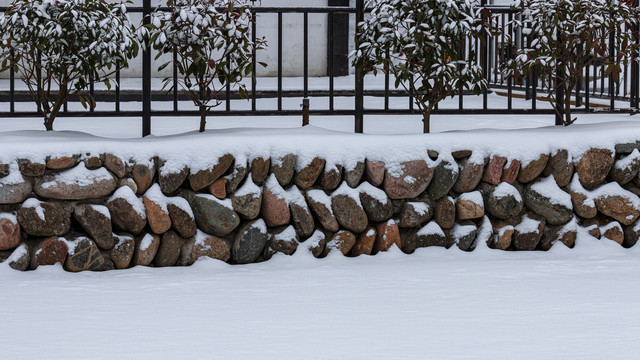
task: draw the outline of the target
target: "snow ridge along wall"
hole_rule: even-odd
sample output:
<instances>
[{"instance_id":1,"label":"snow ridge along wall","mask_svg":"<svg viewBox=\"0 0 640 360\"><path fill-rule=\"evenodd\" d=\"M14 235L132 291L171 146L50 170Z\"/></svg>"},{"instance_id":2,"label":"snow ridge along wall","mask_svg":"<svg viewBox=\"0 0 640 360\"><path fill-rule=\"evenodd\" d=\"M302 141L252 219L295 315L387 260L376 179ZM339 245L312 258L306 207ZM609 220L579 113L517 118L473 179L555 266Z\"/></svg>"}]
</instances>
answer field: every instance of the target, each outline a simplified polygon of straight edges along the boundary
<instances>
[{"instance_id":1,"label":"snow ridge along wall","mask_svg":"<svg viewBox=\"0 0 640 360\"><path fill-rule=\"evenodd\" d=\"M305 137L297 143L281 137L251 137L228 144L209 134L184 136L190 146L198 148L197 156L182 151L171 138L133 141L107 140L69 142L69 134L42 138L25 136L33 147L21 152L9 151L25 139L24 133L8 136L0 147L0 260L20 271L61 262L68 271L123 269L134 266L186 266L205 256L238 265L268 260L277 253L291 255L300 251L319 258L334 252L346 256L373 255L396 246L408 253L427 246L456 247L467 252L484 246L504 250L547 250L554 246L573 246L580 233L632 247L640 236L640 144L623 135L624 142L584 144L583 140L554 147L544 144L509 152L498 146L481 146L471 140L448 146L437 137L369 137L312 132L315 143ZM341 140L353 141L362 151L340 147ZM320 141L327 150L305 150L304 143L313 148ZM48 139L46 146L37 147L35 139ZM392 144L380 145L382 138Z\"/></svg>"}]
</instances>

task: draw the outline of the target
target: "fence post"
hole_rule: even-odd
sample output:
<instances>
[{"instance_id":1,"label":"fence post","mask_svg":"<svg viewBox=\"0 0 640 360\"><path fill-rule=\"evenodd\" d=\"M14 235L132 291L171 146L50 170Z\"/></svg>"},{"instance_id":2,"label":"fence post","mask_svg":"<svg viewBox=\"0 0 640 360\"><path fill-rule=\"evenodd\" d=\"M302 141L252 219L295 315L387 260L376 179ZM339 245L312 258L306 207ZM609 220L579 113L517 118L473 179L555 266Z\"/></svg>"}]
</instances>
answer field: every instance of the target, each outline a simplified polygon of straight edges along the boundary
<instances>
[{"instance_id":1,"label":"fence post","mask_svg":"<svg viewBox=\"0 0 640 360\"><path fill-rule=\"evenodd\" d=\"M631 95L631 107L638 109L639 103L639 92L640 88L639 85L640 83L639 78L640 68L638 64L638 50L634 49L632 56L632 60L631 64L632 68ZM640 37L639 31L640 29L640 24L635 23L632 30L633 34L634 42L638 44ZM634 0L632 5L634 10L638 10L639 3L638 0ZM636 21L638 21L637 14L636 16Z\"/></svg>"},{"instance_id":2,"label":"fence post","mask_svg":"<svg viewBox=\"0 0 640 360\"><path fill-rule=\"evenodd\" d=\"M356 66L355 72L355 133L363 133L363 117L364 83L364 79L361 66ZM364 4L364 0L356 0L356 6L355 27L356 31L359 23L364 20L364 13L365 9ZM360 45L358 39L356 37L356 51Z\"/></svg>"},{"instance_id":3,"label":"fence post","mask_svg":"<svg viewBox=\"0 0 640 360\"><path fill-rule=\"evenodd\" d=\"M485 41L481 41L481 65L483 72L483 74L488 83L490 79L488 65L488 43L490 40L489 36L485 34L481 38ZM488 109L488 87L483 92L483 109L486 110ZM482 19L483 25L487 19L484 11L483 10L482 15ZM484 9L487 3L487 0L481 0L481 5Z\"/></svg>"},{"instance_id":4,"label":"fence post","mask_svg":"<svg viewBox=\"0 0 640 360\"><path fill-rule=\"evenodd\" d=\"M555 125L557 126L564 125L564 99L565 91L564 85L561 81L561 79L564 75L564 70L562 65L559 61L556 68L556 110Z\"/></svg>"},{"instance_id":5,"label":"fence post","mask_svg":"<svg viewBox=\"0 0 640 360\"><path fill-rule=\"evenodd\" d=\"M147 36L144 41L143 57L142 102L143 111L142 120L142 136L145 137L151 134L151 55L149 38ZM150 24L151 4L151 0L143 0L143 24L146 25Z\"/></svg>"}]
</instances>

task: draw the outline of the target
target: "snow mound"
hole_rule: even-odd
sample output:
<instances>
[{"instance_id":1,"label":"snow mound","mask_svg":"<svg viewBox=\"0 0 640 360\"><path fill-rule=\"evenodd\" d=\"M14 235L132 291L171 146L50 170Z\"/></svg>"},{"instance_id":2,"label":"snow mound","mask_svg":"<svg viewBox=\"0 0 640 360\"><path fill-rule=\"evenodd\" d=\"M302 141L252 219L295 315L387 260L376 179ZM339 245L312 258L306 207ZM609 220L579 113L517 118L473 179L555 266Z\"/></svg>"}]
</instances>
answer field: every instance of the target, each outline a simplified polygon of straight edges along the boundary
<instances>
[{"instance_id":1,"label":"snow mound","mask_svg":"<svg viewBox=\"0 0 640 360\"><path fill-rule=\"evenodd\" d=\"M36 213L42 221L46 221L45 216L44 209L41 204L42 204L42 202L35 198L30 198L23 202L22 207L27 208L33 208L36 212Z\"/></svg>"},{"instance_id":2,"label":"snow mound","mask_svg":"<svg viewBox=\"0 0 640 360\"><path fill-rule=\"evenodd\" d=\"M107 207L102 205L97 205L92 204L88 205L95 211L98 212L104 216L109 219L111 219L111 215Z\"/></svg>"},{"instance_id":3,"label":"snow mound","mask_svg":"<svg viewBox=\"0 0 640 360\"><path fill-rule=\"evenodd\" d=\"M342 182L342 184L330 195L333 197L340 195L344 195L354 200L358 205L358 206L362 207L359 194L360 194L360 192L359 187L355 189L352 188L348 186L346 182Z\"/></svg>"},{"instance_id":4,"label":"snow mound","mask_svg":"<svg viewBox=\"0 0 640 360\"><path fill-rule=\"evenodd\" d=\"M143 218L146 218L146 210L144 205L142 201L136 195L130 187L126 186L122 186L116 190L112 196L108 200L108 202L114 201L116 199L122 199L129 203L137 214Z\"/></svg>"},{"instance_id":5,"label":"snow mound","mask_svg":"<svg viewBox=\"0 0 640 360\"><path fill-rule=\"evenodd\" d=\"M639 149L634 149L629 155L615 162L614 167L615 168L621 170L626 170L630 168L635 163L639 161L640 161L640 151L637 150Z\"/></svg>"},{"instance_id":6,"label":"snow mound","mask_svg":"<svg viewBox=\"0 0 640 360\"><path fill-rule=\"evenodd\" d=\"M262 191L260 187L255 184L252 179L251 176L247 176L247 178L242 186L234 192L233 196L237 197L241 197L252 194L254 198L260 197Z\"/></svg>"},{"instance_id":7,"label":"snow mound","mask_svg":"<svg viewBox=\"0 0 640 360\"><path fill-rule=\"evenodd\" d=\"M375 199L382 204L387 204L389 200L387 195L384 190L379 188L375 187L368 182L365 181L356 188L360 193L364 193Z\"/></svg>"},{"instance_id":8,"label":"snow mound","mask_svg":"<svg viewBox=\"0 0 640 360\"><path fill-rule=\"evenodd\" d=\"M156 183L150 187L144 195L144 197L151 201L157 205L166 213L168 212L167 207L167 198L162 192L158 184Z\"/></svg>"},{"instance_id":9,"label":"snow mound","mask_svg":"<svg viewBox=\"0 0 640 360\"><path fill-rule=\"evenodd\" d=\"M114 178L107 169L103 167L93 170L86 169L84 162L80 162L77 166L59 173L54 176L52 180L42 183L41 187L45 189L57 185L58 183L67 185L84 186L89 186L95 183L106 180L111 180Z\"/></svg>"},{"instance_id":10,"label":"snow mound","mask_svg":"<svg viewBox=\"0 0 640 360\"><path fill-rule=\"evenodd\" d=\"M445 235L443 231L439 225L434 221L431 221L420 229L417 233L418 236L423 236L438 235L444 237Z\"/></svg>"},{"instance_id":11,"label":"snow mound","mask_svg":"<svg viewBox=\"0 0 640 360\"><path fill-rule=\"evenodd\" d=\"M177 207L188 214L192 220L193 218L194 220L194 213L187 200L181 197L173 197L165 199L167 200L167 204L171 204Z\"/></svg>"},{"instance_id":12,"label":"snow mound","mask_svg":"<svg viewBox=\"0 0 640 360\"><path fill-rule=\"evenodd\" d=\"M523 201L520 192L513 186L505 182L501 182L500 184L496 186L492 194L495 198L499 199L510 196L515 198L519 202Z\"/></svg>"},{"instance_id":13,"label":"snow mound","mask_svg":"<svg viewBox=\"0 0 640 360\"><path fill-rule=\"evenodd\" d=\"M205 194L199 193L195 196L202 198L212 201L213 201L227 208L232 210L233 208L232 204L232 200L227 198L228 199L219 199L216 197L210 194Z\"/></svg>"},{"instance_id":14,"label":"snow mound","mask_svg":"<svg viewBox=\"0 0 640 360\"><path fill-rule=\"evenodd\" d=\"M528 234L537 232L540 224L541 222L537 220L531 218L526 214L524 215L523 215L521 220L519 224L515 226L515 231L521 234Z\"/></svg>"},{"instance_id":15,"label":"snow mound","mask_svg":"<svg viewBox=\"0 0 640 360\"><path fill-rule=\"evenodd\" d=\"M550 203L560 205L570 209L572 208L571 196L567 193L562 190L557 184L553 175L551 175L536 182L531 185L531 189L536 192L548 198Z\"/></svg>"},{"instance_id":16,"label":"snow mound","mask_svg":"<svg viewBox=\"0 0 640 360\"><path fill-rule=\"evenodd\" d=\"M17 217L14 211L10 213L0 213L0 220L1 220L5 219L14 224L18 224Z\"/></svg>"},{"instance_id":17,"label":"snow mound","mask_svg":"<svg viewBox=\"0 0 640 360\"><path fill-rule=\"evenodd\" d=\"M459 200L468 201L473 203L479 206L483 209L484 209L484 201L482 195L480 191L471 191L473 192L464 193L459 195L457 199Z\"/></svg>"},{"instance_id":18,"label":"snow mound","mask_svg":"<svg viewBox=\"0 0 640 360\"><path fill-rule=\"evenodd\" d=\"M325 208L329 211L332 216L334 215L333 212L331 202L331 197L327 195L324 191L316 189L312 189L307 192L307 196L309 196L312 200L325 206Z\"/></svg>"},{"instance_id":19,"label":"snow mound","mask_svg":"<svg viewBox=\"0 0 640 360\"><path fill-rule=\"evenodd\" d=\"M154 239L154 237L152 234L148 233L141 239L140 244L140 246L139 247L141 251L143 251L147 250L152 243Z\"/></svg>"}]
</instances>

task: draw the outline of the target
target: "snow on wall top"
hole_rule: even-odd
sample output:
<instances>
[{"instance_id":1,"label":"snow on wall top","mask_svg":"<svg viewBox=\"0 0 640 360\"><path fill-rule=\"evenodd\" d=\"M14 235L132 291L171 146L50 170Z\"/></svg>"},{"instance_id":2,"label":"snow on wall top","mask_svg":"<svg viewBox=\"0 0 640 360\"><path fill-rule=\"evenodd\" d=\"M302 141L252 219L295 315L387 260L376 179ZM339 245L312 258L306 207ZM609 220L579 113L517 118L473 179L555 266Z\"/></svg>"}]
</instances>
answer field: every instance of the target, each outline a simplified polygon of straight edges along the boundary
<instances>
[{"instance_id":1,"label":"snow on wall top","mask_svg":"<svg viewBox=\"0 0 640 360\"><path fill-rule=\"evenodd\" d=\"M231 154L237 157L253 158L257 155L270 156L275 160L289 153L297 154L301 159L311 159L317 155L329 160L325 168L332 168L335 161L348 166L366 158L375 161L384 161L389 164L428 159L427 150L434 150L443 153L462 150L473 150L473 155L469 161L480 161L489 155L497 155L520 160L524 166L544 153L553 153L559 149L567 149L573 158L578 158L589 149L595 147L613 150L617 143L636 142L640 137L640 127L631 122L612 122L607 124L573 125L568 128L549 127L532 129L455 131L435 134L397 135L366 135L332 131L310 126L302 128L276 129L241 129L211 130L204 133L191 132L178 135L137 139L108 139L77 132L64 131L60 132L22 131L0 133L0 163L13 163L19 158L41 163L50 154L83 154L89 149L95 153L110 153L121 158L143 163L156 156L166 161L162 170L179 172L186 164L194 171L212 168L220 155ZM12 180L4 178L3 182Z\"/></svg>"}]
</instances>

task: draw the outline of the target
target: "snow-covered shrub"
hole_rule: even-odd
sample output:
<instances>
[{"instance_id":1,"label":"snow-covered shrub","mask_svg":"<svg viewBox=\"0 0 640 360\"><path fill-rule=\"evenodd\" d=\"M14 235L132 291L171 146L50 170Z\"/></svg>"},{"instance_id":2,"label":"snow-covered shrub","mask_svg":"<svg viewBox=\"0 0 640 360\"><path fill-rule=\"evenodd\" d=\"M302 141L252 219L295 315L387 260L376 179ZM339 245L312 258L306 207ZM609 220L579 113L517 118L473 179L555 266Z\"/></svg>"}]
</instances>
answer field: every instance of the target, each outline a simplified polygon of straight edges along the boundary
<instances>
[{"instance_id":1,"label":"snow-covered shrub","mask_svg":"<svg viewBox=\"0 0 640 360\"><path fill-rule=\"evenodd\" d=\"M104 82L110 87L109 77L115 73L118 67L125 67L129 59L137 55L139 44L134 26L130 22L124 3L112 4L102 0L18 0L13 2L6 13L0 15L0 59L2 72L12 66L26 84L37 105L37 109L44 118L44 124L47 130L52 130L54 121L64 103L77 94L84 106L95 101L90 96L83 93L89 84L96 82Z\"/></svg>"},{"instance_id":2,"label":"snow-covered shrub","mask_svg":"<svg viewBox=\"0 0 640 360\"><path fill-rule=\"evenodd\" d=\"M395 76L396 87L400 86L413 96L423 114L424 132L429 132L430 116L435 106L442 100L455 94L461 87L477 94L481 93L487 86L481 68L476 62L475 46L467 47L468 41L476 41L478 35L486 29L478 12L473 8L479 4L471 0L368 0L366 6L372 8L371 16L358 25L357 36L358 48L353 52L355 65L360 65L365 73L373 72L377 74L379 67Z\"/></svg>"},{"instance_id":3,"label":"snow-covered shrub","mask_svg":"<svg viewBox=\"0 0 640 360\"><path fill-rule=\"evenodd\" d=\"M163 54L177 52L177 68L180 74L179 85L199 109L201 117L200 131L205 131L206 117L210 109L221 104L220 96L227 84L236 85L244 98L247 94L246 86L241 83L242 77L250 75L253 69L252 58L253 51L264 48L265 41L262 37L254 43L251 38L251 24L253 20L249 7L241 0L170 0L168 5L173 6L172 12L155 11L152 15L150 29L152 47L158 51L158 57ZM164 85L165 89L173 89L172 78L166 78ZM161 70L173 62L169 62L160 66Z\"/></svg>"},{"instance_id":4,"label":"snow-covered shrub","mask_svg":"<svg viewBox=\"0 0 640 360\"><path fill-rule=\"evenodd\" d=\"M518 5L521 9L521 19L516 18L514 23L529 40L524 47L516 51L515 58L506 64L506 76L519 77L530 74L533 70L556 74L559 65L562 70L548 96L548 100L553 104L557 102L555 91L559 88L564 87L564 107L563 122L566 127L575 121L571 116L571 94L586 66L593 65L603 65L604 71L600 76L612 75L614 80L618 83L622 64L626 64L630 55L636 47L632 32L632 25L636 23L636 10L630 8L624 1L596 0L522 0ZM609 39L613 35L616 55L612 58L609 52Z\"/></svg>"}]
</instances>

